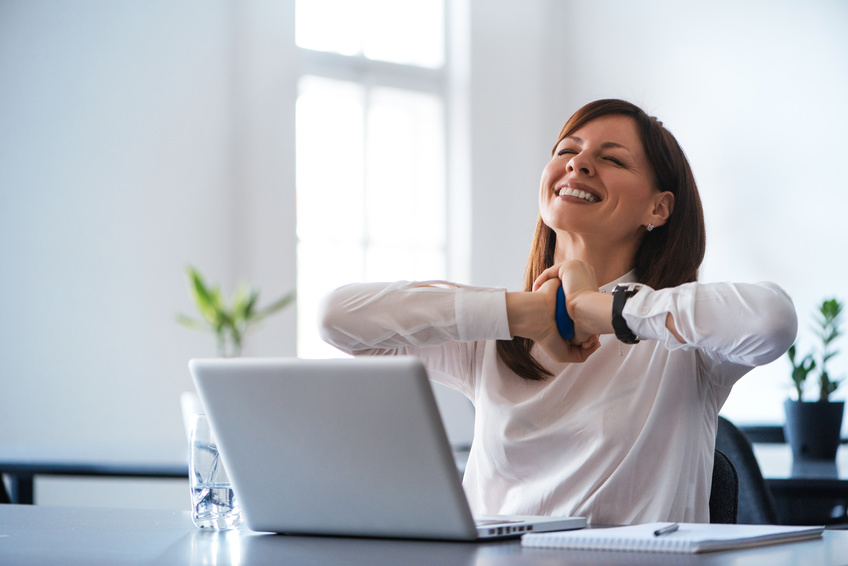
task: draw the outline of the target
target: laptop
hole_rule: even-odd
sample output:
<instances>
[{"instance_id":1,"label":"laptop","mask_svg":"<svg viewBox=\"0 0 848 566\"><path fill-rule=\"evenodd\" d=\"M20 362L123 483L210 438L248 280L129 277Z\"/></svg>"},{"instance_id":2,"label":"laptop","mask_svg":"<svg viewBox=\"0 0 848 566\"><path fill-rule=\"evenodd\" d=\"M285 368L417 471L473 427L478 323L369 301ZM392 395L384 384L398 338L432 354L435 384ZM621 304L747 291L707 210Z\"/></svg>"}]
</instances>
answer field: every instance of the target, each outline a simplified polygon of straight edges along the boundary
<instances>
[{"instance_id":1,"label":"laptop","mask_svg":"<svg viewBox=\"0 0 848 566\"><path fill-rule=\"evenodd\" d=\"M455 540L476 540L547 531L583 528L586 518L507 516L473 518L424 365L415 357L368 357L323 360L242 358L191 360L189 367L248 527L252 530L291 534Z\"/></svg>"}]
</instances>

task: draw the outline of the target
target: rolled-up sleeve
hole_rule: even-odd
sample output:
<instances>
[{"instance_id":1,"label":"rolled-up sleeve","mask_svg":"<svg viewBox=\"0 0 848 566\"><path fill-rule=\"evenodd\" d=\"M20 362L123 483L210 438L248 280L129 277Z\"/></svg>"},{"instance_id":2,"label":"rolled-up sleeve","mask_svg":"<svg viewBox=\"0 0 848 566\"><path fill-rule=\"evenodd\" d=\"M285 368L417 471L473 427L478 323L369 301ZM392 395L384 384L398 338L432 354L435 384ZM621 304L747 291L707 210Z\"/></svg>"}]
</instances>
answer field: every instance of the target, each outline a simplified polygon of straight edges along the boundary
<instances>
[{"instance_id":1,"label":"rolled-up sleeve","mask_svg":"<svg viewBox=\"0 0 848 566\"><path fill-rule=\"evenodd\" d=\"M326 342L350 354L366 353L375 350L435 347L450 341L463 342L495 339L510 339L504 289L473 287L438 281L423 282L365 283L344 286L331 293L324 301L320 322L321 336Z\"/></svg>"},{"instance_id":2,"label":"rolled-up sleeve","mask_svg":"<svg viewBox=\"0 0 848 566\"><path fill-rule=\"evenodd\" d=\"M622 314L629 327L641 338L663 341L669 349L697 349L710 354L714 359L752 367L770 363L785 353L795 339L797 331L797 315L792 300L784 290L772 283L745 284L735 283L714 283L708 284L690 283L677 287L659 290L644 287L626 303ZM667 314L672 315L676 330L684 340L682 344L666 327Z\"/></svg>"}]
</instances>

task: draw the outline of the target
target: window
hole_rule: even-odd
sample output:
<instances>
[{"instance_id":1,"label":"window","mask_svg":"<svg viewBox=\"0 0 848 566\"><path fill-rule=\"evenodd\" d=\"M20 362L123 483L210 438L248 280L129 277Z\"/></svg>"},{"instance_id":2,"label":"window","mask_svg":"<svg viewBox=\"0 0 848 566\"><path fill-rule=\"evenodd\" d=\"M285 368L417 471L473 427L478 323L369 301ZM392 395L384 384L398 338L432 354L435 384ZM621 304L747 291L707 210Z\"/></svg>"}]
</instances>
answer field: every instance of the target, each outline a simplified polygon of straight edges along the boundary
<instances>
[{"instance_id":1,"label":"window","mask_svg":"<svg viewBox=\"0 0 848 566\"><path fill-rule=\"evenodd\" d=\"M444 66L444 15L442 0L297 0L296 5L296 43L301 48L350 56L362 55L368 59L437 69ZM326 14L333 14L333 18L327 18Z\"/></svg>"},{"instance_id":2,"label":"window","mask_svg":"<svg viewBox=\"0 0 848 566\"><path fill-rule=\"evenodd\" d=\"M316 318L321 299L334 288L349 282L446 278L447 201L444 15L441 1L354 1L307 0L296 3L296 38L302 62L296 120L298 273L298 355L302 357L329 357L339 352L323 343L317 333ZM325 13L344 14L327 20Z\"/></svg>"}]
</instances>

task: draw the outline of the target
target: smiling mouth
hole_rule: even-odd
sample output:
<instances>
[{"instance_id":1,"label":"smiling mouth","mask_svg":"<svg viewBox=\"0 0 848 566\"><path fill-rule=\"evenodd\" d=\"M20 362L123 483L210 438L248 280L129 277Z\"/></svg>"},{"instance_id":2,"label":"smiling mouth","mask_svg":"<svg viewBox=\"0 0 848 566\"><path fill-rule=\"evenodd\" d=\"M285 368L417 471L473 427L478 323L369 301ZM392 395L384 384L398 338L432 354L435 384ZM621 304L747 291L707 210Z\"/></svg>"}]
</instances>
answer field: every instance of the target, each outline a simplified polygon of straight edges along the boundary
<instances>
[{"instance_id":1,"label":"smiling mouth","mask_svg":"<svg viewBox=\"0 0 848 566\"><path fill-rule=\"evenodd\" d=\"M569 196L577 198L582 199L590 203L596 203L599 199L594 194L581 190L565 186L561 188L557 194L562 197L563 196Z\"/></svg>"}]
</instances>

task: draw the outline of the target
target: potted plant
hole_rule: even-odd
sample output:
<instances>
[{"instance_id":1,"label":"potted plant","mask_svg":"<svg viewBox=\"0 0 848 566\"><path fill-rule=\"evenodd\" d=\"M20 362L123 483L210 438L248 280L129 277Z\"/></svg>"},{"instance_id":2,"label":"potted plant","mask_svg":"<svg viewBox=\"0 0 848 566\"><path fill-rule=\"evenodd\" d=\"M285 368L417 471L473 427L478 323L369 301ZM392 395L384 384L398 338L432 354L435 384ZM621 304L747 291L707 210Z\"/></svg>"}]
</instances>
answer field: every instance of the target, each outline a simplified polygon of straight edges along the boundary
<instances>
[{"instance_id":1,"label":"potted plant","mask_svg":"<svg viewBox=\"0 0 848 566\"><path fill-rule=\"evenodd\" d=\"M201 319L197 319L181 314L176 315L177 322L192 329L212 332L216 337L218 355L222 357L235 357L240 356L246 332L260 321L290 305L295 300L295 291L290 292L262 309L257 308L259 291L240 283L228 306L219 287L208 284L202 274L190 265L186 270L189 281L190 291ZM185 430L188 438L192 415L205 413L197 395L194 391L183 392L180 400Z\"/></svg>"},{"instance_id":2,"label":"potted plant","mask_svg":"<svg viewBox=\"0 0 848 566\"><path fill-rule=\"evenodd\" d=\"M843 304L835 298L822 301L816 314L814 330L819 340L819 349L799 359L796 346L791 346L787 353L792 367L792 380L798 399L787 399L785 403L786 421L784 428L786 439L792 448L794 458L800 460L822 459L834 460L839 445L844 409L844 401L831 401L830 396L835 392L843 379L830 376L828 364L839 352L834 343L841 335ZM811 402L803 401L804 384L811 373L818 371L818 400Z\"/></svg>"},{"instance_id":3,"label":"potted plant","mask_svg":"<svg viewBox=\"0 0 848 566\"><path fill-rule=\"evenodd\" d=\"M236 357L240 356L246 331L262 320L288 306L295 298L295 291L290 292L264 308L258 308L259 291L243 283L239 285L228 306L219 287L209 285L199 271L190 265L187 270L192 295L201 318L200 320L181 314L176 315L177 322L189 328L212 332L216 335L218 355L224 357Z\"/></svg>"}]
</instances>

